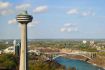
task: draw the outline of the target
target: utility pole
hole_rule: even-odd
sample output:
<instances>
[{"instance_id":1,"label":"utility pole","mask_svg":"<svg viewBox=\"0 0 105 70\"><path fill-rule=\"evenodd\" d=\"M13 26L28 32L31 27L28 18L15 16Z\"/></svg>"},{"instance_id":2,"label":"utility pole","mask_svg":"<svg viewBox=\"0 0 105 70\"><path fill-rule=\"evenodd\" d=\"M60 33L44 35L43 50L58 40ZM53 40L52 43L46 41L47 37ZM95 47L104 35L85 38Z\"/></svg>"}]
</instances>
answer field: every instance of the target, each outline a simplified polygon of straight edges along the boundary
<instances>
[{"instance_id":1,"label":"utility pole","mask_svg":"<svg viewBox=\"0 0 105 70\"><path fill-rule=\"evenodd\" d=\"M28 15L27 11L25 11L23 12L16 16L18 17L16 17L17 21L21 24L21 46L20 59L20 63L19 70L28 70L28 57L26 56L28 56L27 43L27 24L32 21L33 17L30 15Z\"/></svg>"}]
</instances>

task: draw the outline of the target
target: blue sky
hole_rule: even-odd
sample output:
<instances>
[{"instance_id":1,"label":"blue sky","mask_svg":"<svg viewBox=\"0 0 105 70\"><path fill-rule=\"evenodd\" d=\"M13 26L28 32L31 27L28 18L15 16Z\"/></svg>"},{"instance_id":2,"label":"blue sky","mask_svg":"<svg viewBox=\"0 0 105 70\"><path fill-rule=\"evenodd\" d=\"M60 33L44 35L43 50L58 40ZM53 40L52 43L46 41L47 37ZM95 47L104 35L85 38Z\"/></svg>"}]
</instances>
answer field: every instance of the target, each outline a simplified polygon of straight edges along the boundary
<instances>
[{"instance_id":1,"label":"blue sky","mask_svg":"<svg viewBox=\"0 0 105 70\"><path fill-rule=\"evenodd\" d=\"M105 19L105 8L104 10L105 4L105 0L0 0L0 39L20 39L20 26L18 22L16 20L16 15L18 15L21 11L25 10L29 11L27 12L34 17L33 22L29 23L28 26L28 38L31 39L46 39L50 38L54 39L59 38L63 39L80 38L90 38L101 39L105 39Z\"/></svg>"}]
</instances>

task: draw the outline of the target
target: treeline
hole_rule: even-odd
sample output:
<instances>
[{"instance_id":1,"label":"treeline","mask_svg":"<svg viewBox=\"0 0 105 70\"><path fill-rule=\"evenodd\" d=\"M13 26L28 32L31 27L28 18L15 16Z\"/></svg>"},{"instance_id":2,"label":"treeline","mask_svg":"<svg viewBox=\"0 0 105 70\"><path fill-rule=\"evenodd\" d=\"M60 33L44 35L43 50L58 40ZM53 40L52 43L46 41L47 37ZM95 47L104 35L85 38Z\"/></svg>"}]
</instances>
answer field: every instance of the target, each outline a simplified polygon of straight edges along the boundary
<instances>
[{"instance_id":1,"label":"treeline","mask_svg":"<svg viewBox=\"0 0 105 70\"><path fill-rule=\"evenodd\" d=\"M91 46L90 43L83 44L82 41L48 41L50 42L46 41L34 41L30 42L30 48L33 49L36 47L47 47L56 48L60 49L65 48L76 50L79 50L91 52L96 52L97 50L95 46L94 48L92 44Z\"/></svg>"},{"instance_id":2,"label":"treeline","mask_svg":"<svg viewBox=\"0 0 105 70\"><path fill-rule=\"evenodd\" d=\"M11 44L7 44L4 42L0 42L0 50L6 49L8 47L14 45L10 43Z\"/></svg>"},{"instance_id":3,"label":"treeline","mask_svg":"<svg viewBox=\"0 0 105 70\"><path fill-rule=\"evenodd\" d=\"M59 48L71 48L79 46L77 45L81 43L77 41L31 41L30 44L31 48L38 47L46 47Z\"/></svg>"}]
</instances>

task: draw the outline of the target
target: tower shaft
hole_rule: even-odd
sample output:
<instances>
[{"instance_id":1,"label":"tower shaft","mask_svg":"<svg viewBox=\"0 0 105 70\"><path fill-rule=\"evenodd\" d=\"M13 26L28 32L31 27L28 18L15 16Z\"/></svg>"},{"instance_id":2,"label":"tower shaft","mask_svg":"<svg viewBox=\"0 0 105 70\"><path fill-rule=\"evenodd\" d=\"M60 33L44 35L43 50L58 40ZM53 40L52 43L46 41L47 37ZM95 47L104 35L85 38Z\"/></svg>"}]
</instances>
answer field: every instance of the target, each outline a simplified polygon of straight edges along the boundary
<instances>
[{"instance_id":1,"label":"tower shaft","mask_svg":"<svg viewBox=\"0 0 105 70\"><path fill-rule=\"evenodd\" d=\"M28 60L27 56L28 52L27 54L27 24L21 24L21 48L20 61L20 66L19 70L28 70L28 63L27 58Z\"/></svg>"}]
</instances>

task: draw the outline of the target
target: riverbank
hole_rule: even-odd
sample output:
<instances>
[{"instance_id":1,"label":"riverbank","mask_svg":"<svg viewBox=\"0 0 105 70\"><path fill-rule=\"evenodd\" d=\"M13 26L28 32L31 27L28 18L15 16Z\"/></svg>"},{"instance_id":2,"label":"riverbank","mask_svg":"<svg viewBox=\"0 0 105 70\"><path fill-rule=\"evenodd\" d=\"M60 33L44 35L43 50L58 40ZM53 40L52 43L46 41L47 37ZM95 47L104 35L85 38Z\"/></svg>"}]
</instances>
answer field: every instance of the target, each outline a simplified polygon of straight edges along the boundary
<instances>
[{"instance_id":1,"label":"riverbank","mask_svg":"<svg viewBox=\"0 0 105 70\"><path fill-rule=\"evenodd\" d=\"M100 56L97 57L93 59L88 61L88 63L90 63L94 65L102 68L105 69L105 58L103 57L98 57Z\"/></svg>"},{"instance_id":2,"label":"riverbank","mask_svg":"<svg viewBox=\"0 0 105 70\"><path fill-rule=\"evenodd\" d=\"M105 59L97 57L92 59L89 59L85 57L78 55L68 55L66 56L62 56L65 58L72 59L85 61L95 66L105 69L105 61L102 61Z\"/></svg>"}]
</instances>

